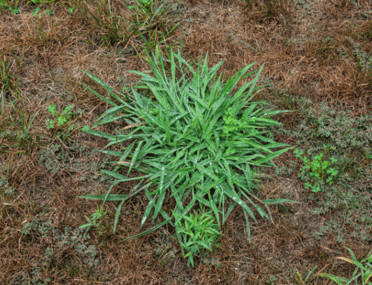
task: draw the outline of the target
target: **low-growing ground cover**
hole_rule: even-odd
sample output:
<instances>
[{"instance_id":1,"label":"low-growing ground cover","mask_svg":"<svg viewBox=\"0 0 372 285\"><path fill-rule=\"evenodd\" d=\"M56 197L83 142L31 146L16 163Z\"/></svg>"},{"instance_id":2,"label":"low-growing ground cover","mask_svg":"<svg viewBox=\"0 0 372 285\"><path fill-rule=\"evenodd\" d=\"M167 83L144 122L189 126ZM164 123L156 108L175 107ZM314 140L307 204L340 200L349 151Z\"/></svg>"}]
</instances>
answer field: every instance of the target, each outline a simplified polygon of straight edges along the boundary
<instances>
[{"instance_id":1,"label":"low-growing ground cover","mask_svg":"<svg viewBox=\"0 0 372 285\"><path fill-rule=\"evenodd\" d=\"M348 284L368 284L371 273L372 108L371 95L371 33L372 7L368 0L324 1L266 0L205 1L105 1L83 0L24 1L0 0L0 228L0 268L0 284Z\"/></svg>"}]
</instances>

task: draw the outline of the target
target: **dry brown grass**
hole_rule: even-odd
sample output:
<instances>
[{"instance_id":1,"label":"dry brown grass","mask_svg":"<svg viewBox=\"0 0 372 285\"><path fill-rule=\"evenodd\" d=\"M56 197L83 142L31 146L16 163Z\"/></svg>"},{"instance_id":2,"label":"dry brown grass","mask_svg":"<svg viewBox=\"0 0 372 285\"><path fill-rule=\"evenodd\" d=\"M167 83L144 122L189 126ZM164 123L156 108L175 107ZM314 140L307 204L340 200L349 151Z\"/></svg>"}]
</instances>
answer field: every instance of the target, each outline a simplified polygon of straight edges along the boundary
<instances>
[{"instance_id":1,"label":"dry brown grass","mask_svg":"<svg viewBox=\"0 0 372 285\"><path fill-rule=\"evenodd\" d=\"M93 149L105 147L106 141L75 131L67 141L63 141L45 128L45 120L50 117L46 107L55 103L60 110L70 104L85 111L79 120L84 124L91 124L108 107L83 88L81 83L93 84L80 70L88 70L118 91L122 86L119 76L124 77L129 87L139 79L127 70L148 70L149 66L138 54L144 54L143 45L138 35L109 46L103 45L98 36L102 32L94 24L92 18L81 13L69 14L61 4L67 1L55 1L53 15L40 18L31 15L35 7L21 0L19 15L14 15L2 10L0 18L0 49L2 62L6 62L12 90L8 89L4 79L0 76L0 89L4 88L5 102L4 112L0 116L0 132L7 130L20 132L20 124L10 124L10 117L20 118L22 109L27 116L39 113L30 129L33 139L29 142L18 143L16 138L0 137L0 165L5 169L0 174L14 190L13 194L4 194L5 186L0 186L0 284L21 284L17 278L22 271L32 279L35 263L42 263L46 248L53 247L54 253L42 273L51 279L50 284L264 284L272 274L278 278L271 284L295 284L296 271L304 275L316 265L321 269L328 266L334 273L351 274L353 267L333 263L333 257L338 256L333 250L342 251L342 247L331 234L319 242L311 235L314 228L323 223L325 217L313 216L310 211L314 207L302 185L296 177L282 178L273 175L274 179L263 182L262 195L269 197L283 197L300 201L302 204L273 208L274 225L262 220L252 226L252 244L247 243L242 212L235 211L225 226L221 249L212 254L212 264L199 262L194 269L188 267L172 234L174 229L166 228L144 237L121 243L121 239L137 233L145 206L140 196L124 205L116 234L111 234L117 205L113 203L104 205L109 214L105 221L103 235L94 230L89 244L97 246L98 265L92 269L84 262L84 256L66 246L58 247L58 242L49 234L44 235L34 229L27 235L22 231L25 225L42 213L46 213L40 225L48 221L61 232L69 226L71 231L86 222L84 216L91 216L98 204L77 197L91 193L105 193L109 184L92 179L94 175L100 175L100 169L89 164L106 159L101 153L92 153ZM266 64L260 79L270 78L273 82L258 98L268 98L285 108L295 108L281 101L279 91L285 89L291 94L313 99L314 103L338 101L344 110L353 110L355 116L371 113L372 75L361 73L354 61L341 59L338 50L343 49L349 56L353 56L353 46L344 37L349 36L359 43L364 50L371 51L372 21L360 12L372 10L369 0L357 0L361 8L354 6L351 0L308 0L308 10L288 0L217 1L207 0L199 1L189 0L184 2L180 26L169 43L175 43L186 30L183 57L195 60L208 51L209 67L224 59L221 71L228 77L251 62L257 62L257 66ZM54 174L40 158L42 151L50 151L52 144L59 144L60 150L48 153L58 170ZM297 118L295 112L280 117L287 127L295 127ZM112 1L112 6L116 15L130 15L118 1ZM353 248L359 257L364 255L368 250L368 242ZM288 160L295 160L294 155L289 153L276 160L279 166ZM73 0L93 12L96 4L80 0ZM113 190L118 192L134 186L129 184ZM290 138L283 136L279 140L293 144ZM111 20L105 13L102 18L109 25ZM18 98L15 109L9 103ZM80 179L81 175L87 176L85 182Z\"/></svg>"}]
</instances>

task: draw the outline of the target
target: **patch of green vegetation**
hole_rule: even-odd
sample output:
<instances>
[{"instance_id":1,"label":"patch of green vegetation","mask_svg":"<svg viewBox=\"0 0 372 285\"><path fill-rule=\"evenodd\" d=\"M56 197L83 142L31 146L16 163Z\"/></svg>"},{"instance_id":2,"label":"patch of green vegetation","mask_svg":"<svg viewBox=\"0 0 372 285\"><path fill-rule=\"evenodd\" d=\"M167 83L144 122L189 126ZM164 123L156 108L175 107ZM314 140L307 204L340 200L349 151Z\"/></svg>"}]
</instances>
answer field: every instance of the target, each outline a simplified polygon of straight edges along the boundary
<instances>
[{"instance_id":1,"label":"patch of green vegetation","mask_svg":"<svg viewBox=\"0 0 372 285\"><path fill-rule=\"evenodd\" d=\"M37 17L41 18L45 15L51 15L55 13L50 9L48 8L43 11L39 8L41 7L37 7L32 14L34 16L39 16Z\"/></svg>"},{"instance_id":2,"label":"patch of green vegetation","mask_svg":"<svg viewBox=\"0 0 372 285\"><path fill-rule=\"evenodd\" d=\"M329 146L324 156L318 157L314 165L314 157L305 159L308 166L299 171L301 176L312 185L314 179L323 177L322 192L309 195L319 205L313 210L313 214L322 215L331 212L333 213L323 227L317 230L314 235L318 238L331 233L336 234L338 241L343 242L345 238L344 228L348 227L348 232L352 237L364 240L371 240L370 234L372 230L372 219L370 213L372 202L370 198L370 184L372 180L372 115L355 117L348 111L337 111L337 105L331 109L326 103L322 103L316 108L310 99L299 98L283 93L283 100L294 103L298 106L300 121L296 123L296 128L291 130L280 128L277 132L297 139L296 144L300 146L302 150L318 155L324 152L324 145ZM314 174L313 166L317 169ZM327 178L331 183L327 183Z\"/></svg>"},{"instance_id":3,"label":"patch of green vegetation","mask_svg":"<svg viewBox=\"0 0 372 285\"><path fill-rule=\"evenodd\" d=\"M192 214L183 217L183 221L176 225L176 231L184 257L188 259L188 265L194 266L194 257L200 255L203 251L207 251L212 252L213 248L220 246L217 242L221 235L219 231L219 227L214 218L213 213L210 213L203 211L200 212L202 213ZM179 216L174 212L175 219L179 219Z\"/></svg>"},{"instance_id":4,"label":"patch of green vegetation","mask_svg":"<svg viewBox=\"0 0 372 285\"><path fill-rule=\"evenodd\" d=\"M35 8L34 12L32 13L35 17L36 15L40 18L44 16L45 15L51 15L55 12L51 11L53 10L53 6L56 0L52 0L48 1L44 0L31 0L26 3L28 5L34 5L51 4L50 8L44 9L46 10L42 10L39 6ZM15 15L19 13L20 12L19 5L20 0L0 0L0 10L6 9L10 11L11 13Z\"/></svg>"},{"instance_id":5,"label":"patch of green vegetation","mask_svg":"<svg viewBox=\"0 0 372 285\"><path fill-rule=\"evenodd\" d=\"M10 0L12 1L6 0L0 0L0 10L8 9L11 13L15 15L19 13L20 11L18 6L19 0Z\"/></svg>"},{"instance_id":6,"label":"patch of green vegetation","mask_svg":"<svg viewBox=\"0 0 372 285\"><path fill-rule=\"evenodd\" d=\"M216 81L216 73L223 62L217 64L209 70L206 57L203 65L199 59L197 72L182 58L180 52L168 54L171 76L167 76L162 55L157 48L154 59L147 53L148 61L152 67L155 77L136 71L130 71L143 77L137 87L151 91L153 99L140 94L133 88L129 97L114 91L102 81L90 73L84 72L91 78L98 83L117 101L119 105L99 94L89 87L84 86L113 107L104 113L92 128L121 119L128 124L120 134L113 135L93 130L86 130L87 133L111 140L107 146L117 145L129 140L130 144L123 152L105 150L101 151L119 158L113 171L106 170L102 171L116 179L106 195L88 195L82 197L107 201L121 201L116 214L114 227L115 231L123 204L128 199L141 191L145 192L149 202L144 213L141 227L151 214L154 222L159 215L165 219L160 224L132 238L146 234L168 223L179 229L183 220L189 224L189 212L205 206L214 216L219 230L235 206L243 208L246 221L248 238L250 242L250 219L256 220L253 210L257 211L261 217L271 220L268 205L289 202L285 199L271 199L262 201L257 197L255 173L251 167L269 167L273 165L271 160L290 149L287 144L274 142L267 127L280 125L270 117L287 111L277 111L260 108L263 102L250 102L260 87L255 86L263 67L257 72L246 73L254 64L248 65L225 83L221 81L221 75ZM112 187L118 183L134 180L141 180L130 195L124 194L109 194ZM177 201L171 216L162 208L169 193ZM234 96L230 94L239 80L256 73L255 78L239 89ZM128 176L133 169L142 172L144 176L129 178L118 171L126 167ZM185 79L184 64L193 75L191 79ZM188 238L185 233L179 235L180 244L184 244ZM176 79L176 70L180 71L182 78Z\"/></svg>"},{"instance_id":7,"label":"patch of green vegetation","mask_svg":"<svg viewBox=\"0 0 372 285\"><path fill-rule=\"evenodd\" d=\"M31 272L20 271L10 282L10 284L50 284L53 280L53 272L57 271L60 274L64 274L69 277L74 278L76 274L81 274L85 269L86 274L86 278L89 278L89 272L96 269L99 263L98 255L98 251L95 246L89 244L90 235L84 236L82 230L65 227L64 231L60 232L49 219L45 218L45 213L35 216L32 221L26 222L21 230L22 236L21 241L25 242L40 243L44 243L43 241L48 240L48 246L46 246L43 256L32 256L32 260L38 260L33 263ZM26 256L28 260L31 256Z\"/></svg>"}]
</instances>

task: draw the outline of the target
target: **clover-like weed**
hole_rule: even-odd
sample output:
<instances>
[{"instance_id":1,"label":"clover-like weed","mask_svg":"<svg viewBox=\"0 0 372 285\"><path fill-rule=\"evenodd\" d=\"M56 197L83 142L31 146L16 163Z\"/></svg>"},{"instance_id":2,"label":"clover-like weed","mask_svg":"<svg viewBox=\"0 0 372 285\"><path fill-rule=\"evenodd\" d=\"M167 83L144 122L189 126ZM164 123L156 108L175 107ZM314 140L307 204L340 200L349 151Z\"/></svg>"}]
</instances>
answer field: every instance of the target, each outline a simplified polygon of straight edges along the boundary
<instances>
[{"instance_id":1,"label":"clover-like weed","mask_svg":"<svg viewBox=\"0 0 372 285\"><path fill-rule=\"evenodd\" d=\"M53 129L56 127L61 127L68 123L73 113L72 112L73 106L71 105L67 106L62 112L61 114L58 114L56 110L56 105L49 105L47 108L47 109L56 119L55 121L50 119L47 120L46 123L48 129Z\"/></svg>"},{"instance_id":2,"label":"clover-like weed","mask_svg":"<svg viewBox=\"0 0 372 285\"><path fill-rule=\"evenodd\" d=\"M324 160L324 153L322 152L311 159L304 155L304 151L297 148L294 152L296 156L303 161L304 165L300 170L299 176L305 183L305 189L310 189L314 192L319 192L324 190L323 187L325 184L332 185L337 177L339 171L333 166L338 160L331 156L330 160ZM327 151L327 146L324 146L324 150ZM310 156L312 152L308 151L308 155Z\"/></svg>"},{"instance_id":3,"label":"clover-like weed","mask_svg":"<svg viewBox=\"0 0 372 285\"><path fill-rule=\"evenodd\" d=\"M113 171L106 170L103 172L116 179L106 195L89 195L81 197L106 201L120 201L114 224L115 231L122 206L127 199L143 191L148 201L141 223L141 227L151 215L154 222L161 215L164 220L153 228L133 237L148 233L168 223L175 226L187 217L192 209L203 206L212 212L220 229L236 206L242 207L246 220L248 237L250 241L250 219L257 220L253 208L260 216L271 220L268 205L289 201L285 199L265 200L261 201L257 195L255 174L251 166L269 167L273 165L272 160L289 149L287 144L275 142L266 135L268 126L277 126L281 123L269 118L284 111L258 109L258 102L250 102L260 87L255 88L263 65L258 72L254 71L244 75L254 64L250 64L239 71L224 84L220 77L216 80L216 73L223 61L208 69L207 55L202 65L200 57L196 71L178 54L171 51L168 57L170 64L170 76L167 76L162 56L157 48L154 59L146 52L155 77L136 71L130 71L143 77L141 83L137 88L151 91L153 99L142 95L132 88L132 94L126 96L114 91L98 78L87 72L88 76L98 83L118 101L119 105L87 86L93 93L113 107L101 116L91 130L85 130L89 134L109 139L107 147L129 141L130 143L123 152L110 150L101 151L119 158ZM123 120L128 124L119 134L113 135L92 129L98 126L116 121ZM140 181L130 194L110 194L112 187L118 183L132 180ZM232 91L241 78L256 74L253 80L245 84L232 96ZM227 109L229 117L243 123L238 129L230 128L224 117ZM172 217L163 208L164 203L171 198L176 202ZM141 172L142 176L129 178L132 169ZM185 65L192 74L192 79L185 79ZM176 70L182 74L181 78L176 78ZM283 148L275 152L271 149ZM126 176L121 169L126 169ZM176 58L180 64L176 66Z\"/></svg>"},{"instance_id":4,"label":"clover-like weed","mask_svg":"<svg viewBox=\"0 0 372 285\"><path fill-rule=\"evenodd\" d=\"M58 137L60 137L64 138L68 137L76 126L75 125L71 123L71 119L75 116L76 113L82 114L84 112L81 110L77 110L79 111L75 112L72 111L74 107L73 105L66 106L64 110L60 113L59 114L56 110L56 105L50 105L46 108L55 119L54 120L50 119L46 119L46 125L47 129L55 129L57 132Z\"/></svg>"}]
</instances>

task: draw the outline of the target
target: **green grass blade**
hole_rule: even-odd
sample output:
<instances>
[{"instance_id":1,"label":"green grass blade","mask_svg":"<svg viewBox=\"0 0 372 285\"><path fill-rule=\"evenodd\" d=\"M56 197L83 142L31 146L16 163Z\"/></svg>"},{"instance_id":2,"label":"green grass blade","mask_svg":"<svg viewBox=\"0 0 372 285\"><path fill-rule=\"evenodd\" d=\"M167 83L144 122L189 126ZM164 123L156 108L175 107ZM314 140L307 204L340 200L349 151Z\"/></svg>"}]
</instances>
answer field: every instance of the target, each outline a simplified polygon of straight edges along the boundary
<instances>
[{"instance_id":1,"label":"green grass blade","mask_svg":"<svg viewBox=\"0 0 372 285\"><path fill-rule=\"evenodd\" d=\"M86 74L92 79L102 86L107 92L119 102L122 104L127 105L126 102L119 98L108 85L97 77L90 73L86 71L82 70L85 74ZM114 104L115 106L117 105L115 104Z\"/></svg>"},{"instance_id":2,"label":"green grass blade","mask_svg":"<svg viewBox=\"0 0 372 285\"><path fill-rule=\"evenodd\" d=\"M126 194L111 194L107 196L106 201L120 201L124 200L128 198L128 195ZM103 195L87 195L79 196L79 198L82 198L94 200L104 200L106 196L106 194L101 194Z\"/></svg>"},{"instance_id":3,"label":"green grass blade","mask_svg":"<svg viewBox=\"0 0 372 285\"><path fill-rule=\"evenodd\" d=\"M148 197L149 198L149 202L145 210L143 217L141 221L141 226L140 224L141 228L145 222L150 214L150 213L152 209L153 208L154 208L156 200L155 199L151 199Z\"/></svg>"},{"instance_id":4,"label":"green grass blade","mask_svg":"<svg viewBox=\"0 0 372 285\"><path fill-rule=\"evenodd\" d=\"M267 162L272 160L273 159L289 150L294 148L295 147L291 147L287 148L277 151L273 153L272 153L264 158L256 161L255 164L256 165L262 165Z\"/></svg>"},{"instance_id":5,"label":"green grass blade","mask_svg":"<svg viewBox=\"0 0 372 285\"><path fill-rule=\"evenodd\" d=\"M272 205L276 204L289 203L300 203L300 202L288 199L264 199L266 200L262 200L265 204Z\"/></svg>"},{"instance_id":6,"label":"green grass blade","mask_svg":"<svg viewBox=\"0 0 372 285\"><path fill-rule=\"evenodd\" d=\"M159 213L162 207L164 199L166 194L166 190L164 186L165 168L166 167L162 167L161 172L160 183L159 188L158 188L160 193L155 207L155 211L153 217L153 221L155 220Z\"/></svg>"},{"instance_id":7,"label":"green grass blade","mask_svg":"<svg viewBox=\"0 0 372 285\"><path fill-rule=\"evenodd\" d=\"M148 230L145 231L141 233L125 239L121 240L121 242L122 242L139 237L143 236L156 230L159 228L160 228L170 222L170 218L169 220L166 220L153 227Z\"/></svg>"},{"instance_id":8,"label":"green grass blade","mask_svg":"<svg viewBox=\"0 0 372 285\"><path fill-rule=\"evenodd\" d=\"M249 242L250 244L251 242L251 237L250 228L250 224L249 219L246 212L244 210L245 221L246 219L247 234L247 238Z\"/></svg>"},{"instance_id":9,"label":"green grass blade","mask_svg":"<svg viewBox=\"0 0 372 285\"><path fill-rule=\"evenodd\" d=\"M113 232L115 233L117 226L119 220L120 214L121 209L125 201L126 200L122 200L122 202L120 203L116 212L114 224L114 227Z\"/></svg>"},{"instance_id":10,"label":"green grass blade","mask_svg":"<svg viewBox=\"0 0 372 285\"><path fill-rule=\"evenodd\" d=\"M140 141L133 155L131 162L131 164L128 171L128 176L131 171L135 163L136 162L141 149L141 147L144 142L145 141Z\"/></svg>"}]
</instances>

